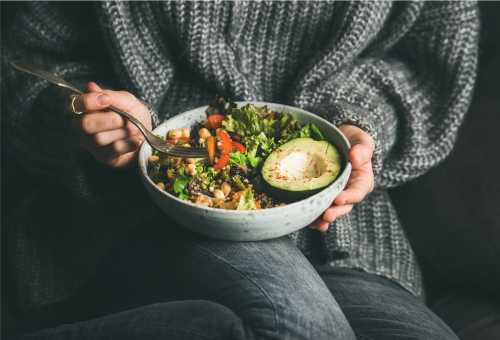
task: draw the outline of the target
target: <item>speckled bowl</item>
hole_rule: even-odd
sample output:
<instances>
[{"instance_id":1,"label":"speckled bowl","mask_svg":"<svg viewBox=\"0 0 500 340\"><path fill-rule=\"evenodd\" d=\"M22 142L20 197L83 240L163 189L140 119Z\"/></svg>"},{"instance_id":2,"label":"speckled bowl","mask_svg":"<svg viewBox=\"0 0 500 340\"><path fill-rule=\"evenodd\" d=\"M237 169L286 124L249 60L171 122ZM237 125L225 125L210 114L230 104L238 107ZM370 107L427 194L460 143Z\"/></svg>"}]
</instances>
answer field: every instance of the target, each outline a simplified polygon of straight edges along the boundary
<instances>
[{"instance_id":1,"label":"speckled bowl","mask_svg":"<svg viewBox=\"0 0 500 340\"><path fill-rule=\"evenodd\" d=\"M139 157L140 176L147 190L153 199L165 213L185 227L196 232L215 238L238 241L255 241L276 238L296 231L306 226L322 214L331 204L340 191L344 188L351 171L351 166L348 162L343 165L340 175L333 183L319 193L300 201L280 207L268 209L249 211L224 210L201 206L181 200L159 189L147 176L148 160L152 153L152 148L145 142L141 147ZM284 109L295 116L302 125L313 123L317 126L328 141L337 147L345 162L350 146L346 138L335 126L311 113L303 110L278 104L254 102L258 107L266 105L270 108L279 111ZM191 128L198 122L202 122L206 120L205 106L184 113L168 120L156 128L152 133L164 135L170 130L185 127ZM238 107L245 106L246 102L238 102Z\"/></svg>"}]
</instances>

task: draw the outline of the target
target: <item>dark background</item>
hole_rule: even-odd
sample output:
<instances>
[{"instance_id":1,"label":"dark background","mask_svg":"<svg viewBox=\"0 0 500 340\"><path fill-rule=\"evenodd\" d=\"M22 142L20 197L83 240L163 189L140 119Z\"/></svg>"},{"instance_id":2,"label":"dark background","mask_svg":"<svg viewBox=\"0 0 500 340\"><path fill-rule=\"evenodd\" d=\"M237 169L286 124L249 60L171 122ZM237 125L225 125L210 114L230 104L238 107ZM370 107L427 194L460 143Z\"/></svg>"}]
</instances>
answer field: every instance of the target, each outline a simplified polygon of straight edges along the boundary
<instances>
[{"instance_id":1,"label":"dark background","mask_svg":"<svg viewBox=\"0 0 500 340\"><path fill-rule=\"evenodd\" d=\"M415 181L390 191L399 216L417 254L427 280L481 287L489 290L493 293L500 294L500 214L500 1L480 2L481 16L481 33L478 77L473 99L464 123L459 132L457 143L448 159Z\"/></svg>"},{"instance_id":2,"label":"dark background","mask_svg":"<svg viewBox=\"0 0 500 340\"><path fill-rule=\"evenodd\" d=\"M393 189L390 193L403 226L416 253L423 272L427 294L427 304L439 317L445 321L461 340L481 340L500 339L500 102L500 1L484 1L479 3L481 12L481 28L478 77L473 99L464 123L459 132L457 143L449 158L420 178L403 186Z\"/></svg>"},{"instance_id":3,"label":"dark background","mask_svg":"<svg viewBox=\"0 0 500 340\"><path fill-rule=\"evenodd\" d=\"M415 250L422 268L428 291L428 305L463 339L487 339L500 338L500 247L500 5L499 1L484 1L480 3L481 17L481 32L478 79L472 103L464 124L460 130L457 143L449 158L420 178L406 185L393 189L390 193L401 221ZM2 266L1 328L3 336L15 331L31 331L49 326L40 322L29 322L20 318L6 291L10 291L8 278L4 276L6 267ZM10 19L8 2L1 2L2 25Z\"/></svg>"}]
</instances>

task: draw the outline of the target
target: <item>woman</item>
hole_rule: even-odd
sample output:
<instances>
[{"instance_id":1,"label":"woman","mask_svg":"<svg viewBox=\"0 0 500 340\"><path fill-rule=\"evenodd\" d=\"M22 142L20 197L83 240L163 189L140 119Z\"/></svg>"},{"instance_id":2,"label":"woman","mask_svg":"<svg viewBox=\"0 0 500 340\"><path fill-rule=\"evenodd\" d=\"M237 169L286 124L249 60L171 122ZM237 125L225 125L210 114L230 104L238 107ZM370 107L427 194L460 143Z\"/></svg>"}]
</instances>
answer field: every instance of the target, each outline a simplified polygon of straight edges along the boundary
<instances>
[{"instance_id":1,"label":"woman","mask_svg":"<svg viewBox=\"0 0 500 340\"><path fill-rule=\"evenodd\" d=\"M477 63L478 14L472 2L220 2L109 2L87 3L59 2L28 2L13 12L9 26L2 30L2 127L2 154L6 159L6 189L16 193L6 215L9 269L15 283L18 305L27 316L57 318L56 327L19 338L116 336L124 339L158 335L182 338L352 339L356 338L456 338L448 328L424 306L419 269L410 246L400 226L386 189L414 179L444 159L449 153L470 101ZM135 128L106 108L110 103L130 112L150 128L180 112L207 104L218 93L236 100L268 101L306 108L338 125L353 145L349 157L354 169L347 186L321 218L310 226L284 238L256 243L236 243L210 239L189 232L166 217L146 195L135 169L137 151L143 140ZM86 94L73 98L54 86L5 66L12 59L24 59L85 88ZM107 309L71 318L69 311L84 305L82 296L89 282L96 283L107 299ZM84 113L78 116L64 115L63 110Z\"/></svg>"}]
</instances>

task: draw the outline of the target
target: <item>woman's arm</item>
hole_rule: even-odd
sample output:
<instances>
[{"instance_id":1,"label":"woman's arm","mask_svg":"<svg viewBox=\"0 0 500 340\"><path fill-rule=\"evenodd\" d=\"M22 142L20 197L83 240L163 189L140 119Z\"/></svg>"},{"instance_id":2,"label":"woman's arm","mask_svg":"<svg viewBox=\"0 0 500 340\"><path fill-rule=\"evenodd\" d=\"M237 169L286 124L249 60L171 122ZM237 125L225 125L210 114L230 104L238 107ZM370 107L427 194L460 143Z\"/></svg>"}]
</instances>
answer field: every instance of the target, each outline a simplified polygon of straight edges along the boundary
<instances>
[{"instance_id":1,"label":"woman's arm","mask_svg":"<svg viewBox=\"0 0 500 340\"><path fill-rule=\"evenodd\" d=\"M346 214L374 188L374 174L377 186L390 187L406 182L424 173L444 159L451 151L457 132L469 105L476 74L478 26L477 8L474 3L427 2L423 3L397 3L392 7L393 16L368 46L361 48L365 42L361 39L346 39L343 43L352 45L330 53L331 60L345 60L334 54L344 51L352 52L360 48L359 57L346 65L319 64L303 78L298 95L297 103L339 125L353 145L349 158L353 166L353 172L345 190L338 195L330 209L310 227L323 231L338 217Z\"/></svg>"},{"instance_id":2,"label":"woman's arm","mask_svg":"<svg viewBox=\"0 0 500 340\"><path fill-rule=\"evenodd\" d=\"M364 31L356 31L357 25L362 26L363 18L358 16L350 28L331 43L320 62L304 75L295 92L295 103L329 119L337 125L350 124L357 126L370 134L375 139L375 151L372 161L378 187L393 187L421 175L440 162L450 153L459 127L469 106L476 75L479 24L477 7L474 2L395 2L382 29L368 43L356 34L370 34ZM348 53L358 55L346 64ZM355 3L349 5L355 7L363 4ZM338 64L331 60L339 60Z\"/></svg>"},{"instance_id":3,"label":"woman's arm","mask_svg":"<svg viewBox=\"0 0 500 340\"><path fill-rule=\"evenodd\" d=\"M9 66L9 60L20 59L52 72L83 89L86 83L92 80L106 88L116 86L114 74L109 68L112 63L106 54L93 3L73 2L18 2L9 26L2 26L2 75L1 80L2 102L2 170L3 194L10 199L2 208L2 226L8 239L6 247L21 309L28 315L49 315L57 310L57 303L74 294L93 272L112 242L159 211L145 190L135 169L116 170L97 162L91 154L80 147L78 136L72 128L73 115L64 111L63 102L70 92L38 78L23 73ZM141 111L145 117L150 114L142 107ZM30 286L36 281L37 287Z\"/></svg>"}]
</instances>

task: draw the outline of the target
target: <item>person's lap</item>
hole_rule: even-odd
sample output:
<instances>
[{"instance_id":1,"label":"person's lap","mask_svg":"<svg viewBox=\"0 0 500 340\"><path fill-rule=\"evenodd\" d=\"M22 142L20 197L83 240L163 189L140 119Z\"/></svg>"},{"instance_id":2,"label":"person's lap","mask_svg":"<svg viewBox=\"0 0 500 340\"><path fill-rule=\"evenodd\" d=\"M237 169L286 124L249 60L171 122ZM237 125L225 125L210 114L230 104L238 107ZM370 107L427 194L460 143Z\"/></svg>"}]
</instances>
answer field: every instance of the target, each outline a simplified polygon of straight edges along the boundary
<instances>
[{"instance_id":1,"label":"person's lap","mask_svg":"<svg viewBox=\"0 0 500 340\"><path fill-rule=\"evenodd\" d=\"M98 338L96 334L104 338L115 337L122 339L148 338L161 335L168 338L181 339L258 339L325 339L333 336L344 339L355 339L354 335L340 309L324 284L305 257L293 246L288 237L260 242L234 242L211 239L191 232L181 227L163 227L158 226L135 231L113 248L100 271L107 274L102 279L107 284L107 294L112 308L110 315L90 321L65 325L38 333L32 338Z\"/></svg>"},{"instance_id":2,"label":"person's lap","mask_svg":"<svg viewBox=\"0 0 500 340\"><path fill-rule=\"evenodd\" d=\"M390 338L427 339L453 339L451 331L421 303L410 294L390 281L352 269L346 269L321 272L324 282L306 258L292 244L288 237L260 242L234 242L211 239L191 232L181 227L163 227L158 224L154 227L137 230L114 247L102 268L106 276L102 278L107 287L107 296L112 307L110 315L93 320L42 331L33 337L60 338L139 338L166 335L178 339L220 339L224 338L239 339L265 338L270 339L354 339L353 331L362 339ZM434 338L428 334L443 334Z\"/></svg>"},{"instance_id":3,"label":"person's lap","mask_svg":"<svg viewBox=\"0 0 500 340\"><path fill-rule=\"evenodd\" d=\"M458 339L447 325L418 299L398 285L385 278L358 270L346 268L323 268L317 265L316 268L344 313L358 339Z\"/></svg>"},{"instance_id":4,"label":"person's lap","mask_svg":"<svg viewBox=\"0 0 500 340\"><path fill-rule=\"evenodd\" d=\"M107 281L110 285L108 291L115 312L126 310L158 302L181 301L208 301L233 311L247 333L267 338L307 338L311 336L321 338L331 334L342 334L348 339L350 330L348 324L327 288L304 256L291 243L287 236L280 239L258 242L235 242L213 239L196 234L180 227L166 230L156 227L141 237L139 232L119 244L108 259L109 264ZM116 268L115 263L122 263L124 268ZM150 283L144 282L145 277L150 279ZM124 256L130 256L130 260L124 260ZM135 264L131 267L130 262L135 260Z\"/></svg>"}]
</instances>

